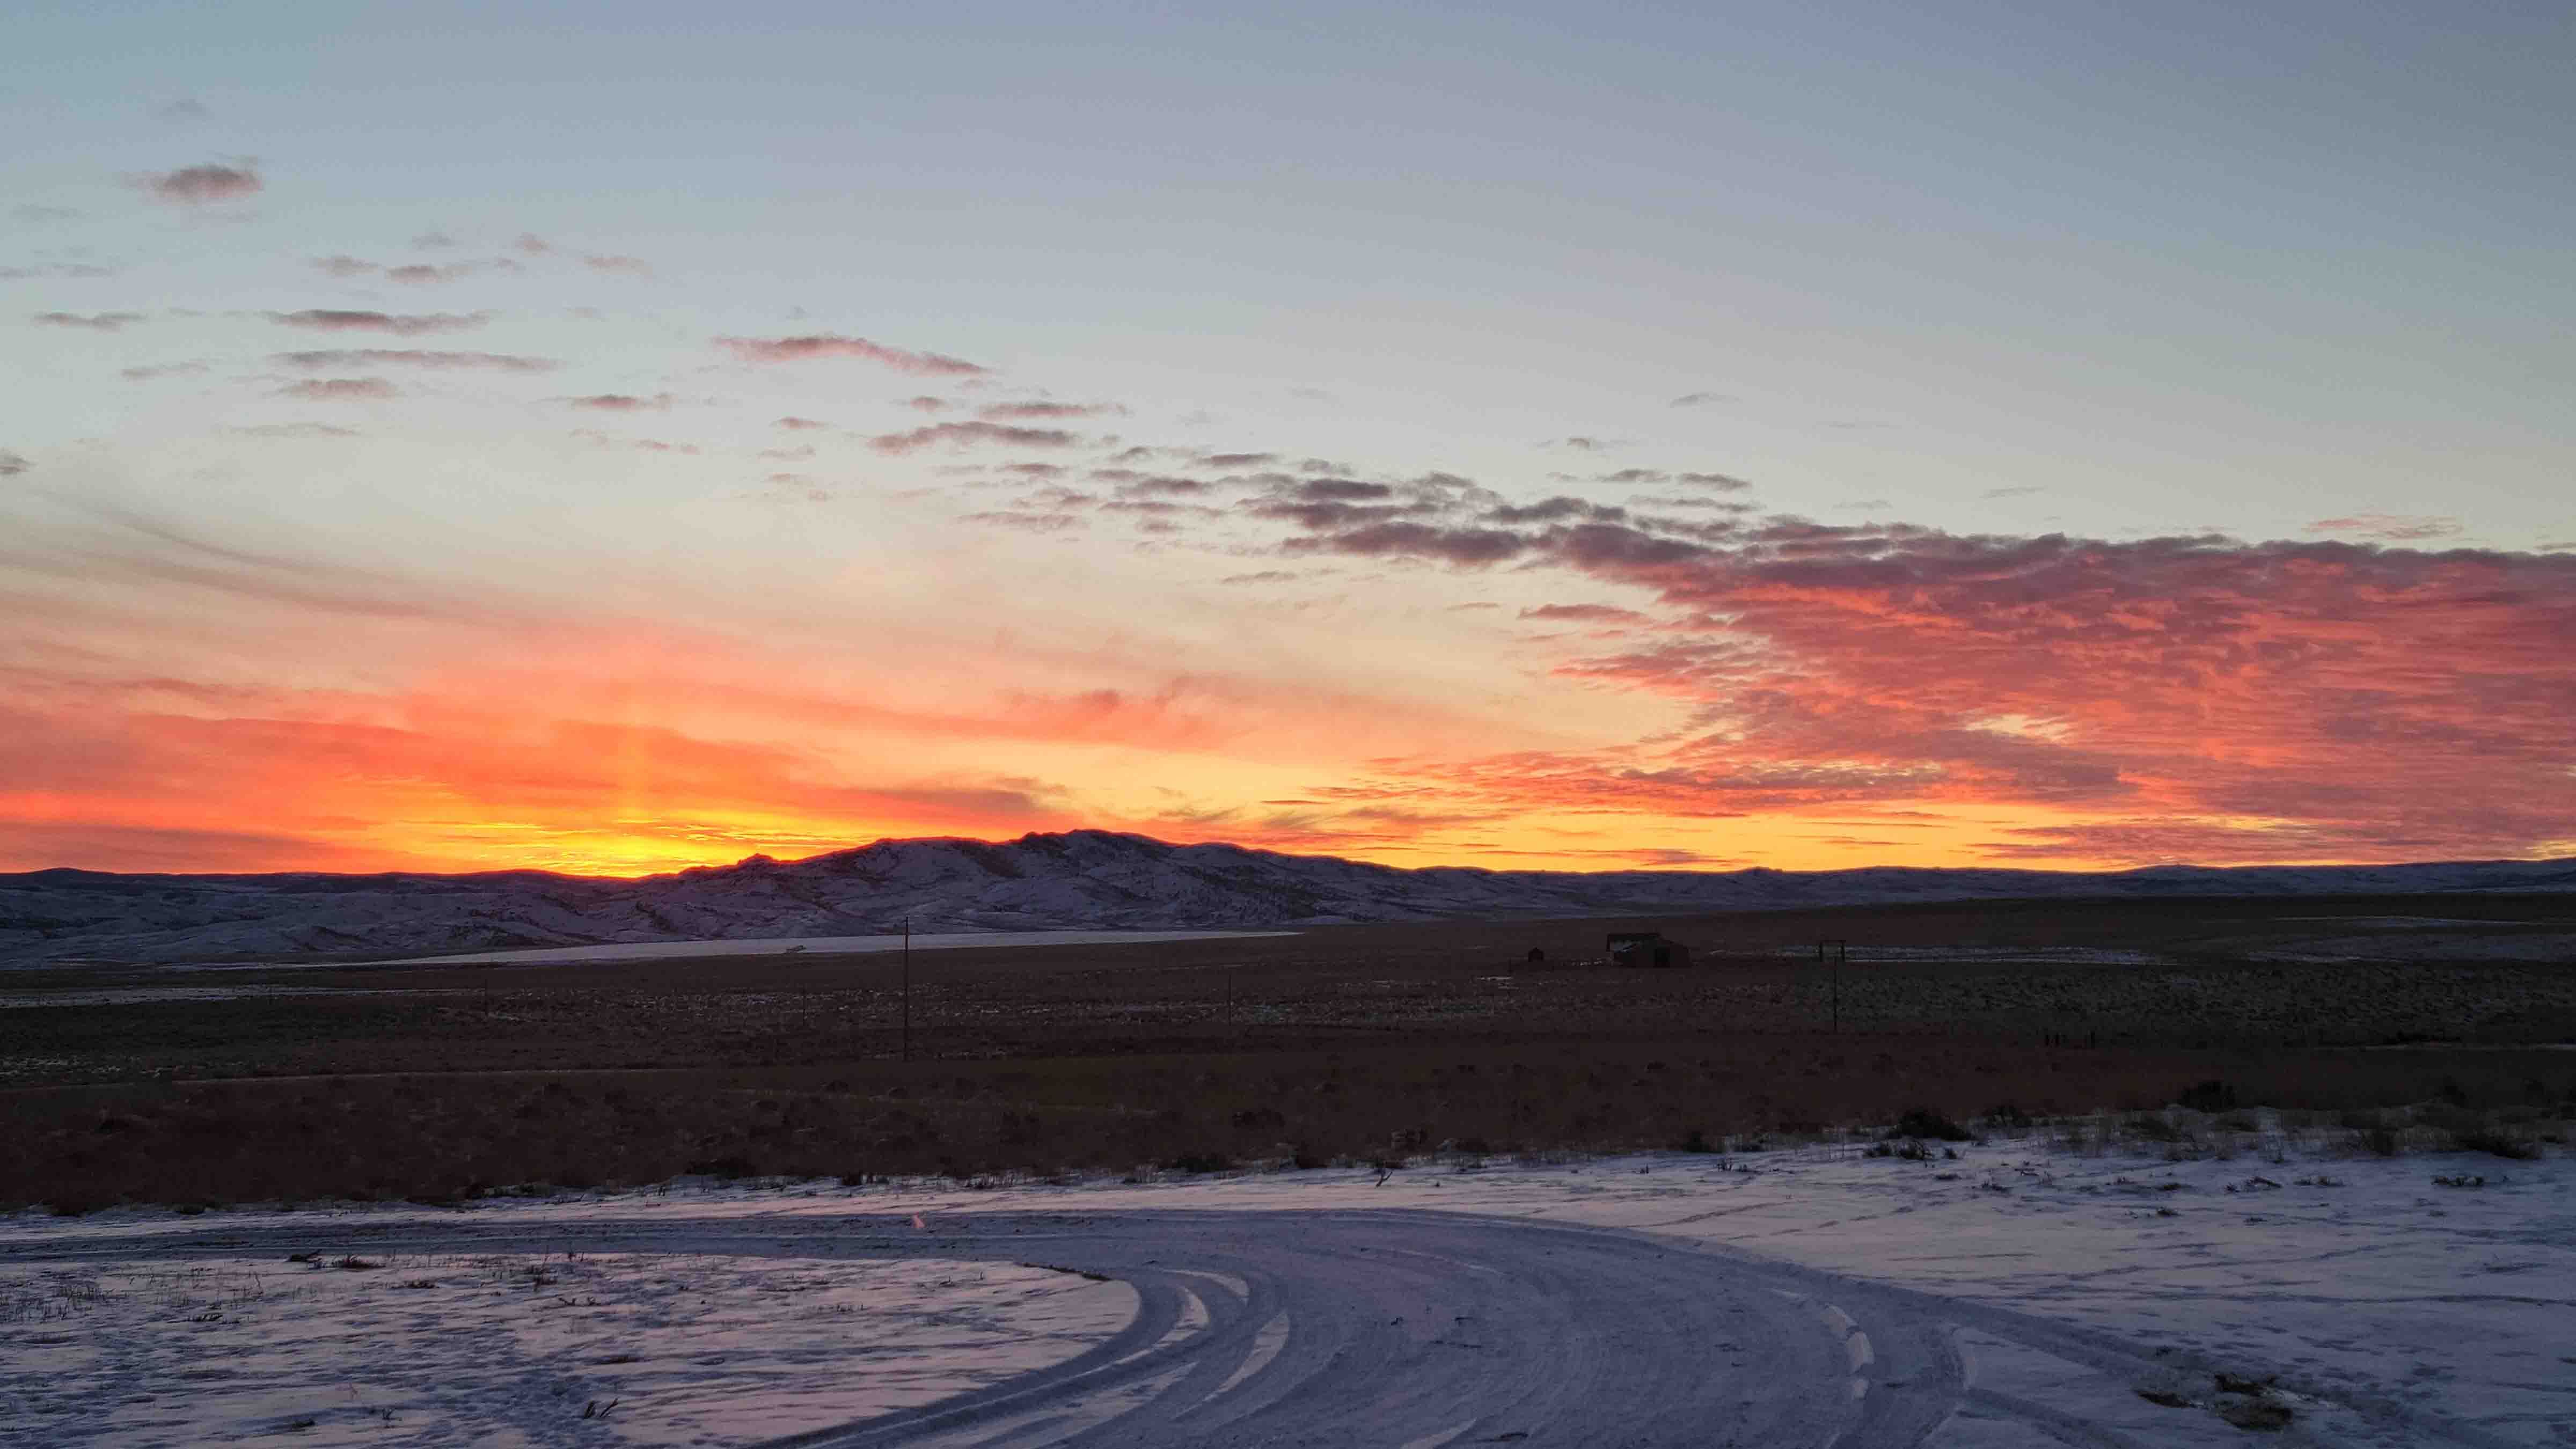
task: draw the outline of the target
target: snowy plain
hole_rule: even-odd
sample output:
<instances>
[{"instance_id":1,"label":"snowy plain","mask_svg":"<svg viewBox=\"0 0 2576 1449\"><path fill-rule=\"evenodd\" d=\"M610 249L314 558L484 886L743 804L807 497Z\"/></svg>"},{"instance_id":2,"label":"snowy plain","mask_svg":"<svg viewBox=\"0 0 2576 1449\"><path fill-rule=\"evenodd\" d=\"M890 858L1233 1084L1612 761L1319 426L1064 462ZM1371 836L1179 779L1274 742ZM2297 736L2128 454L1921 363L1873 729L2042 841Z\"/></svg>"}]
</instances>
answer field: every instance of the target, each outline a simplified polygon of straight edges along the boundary
<instances>
[{"instance_id":1,"label":"snowy plain","mask_svg":"<svg viewBox=\"0 0 2576 1449\"><path fill-rule=\"evenodd\" d=\"M0 1219L0 1444L307 1444L1202 1443L1579 1443L1627 1429L1633 1441L1931 1447L2233 1444L2287 1416L2272 1442L2327 1445L2576 1444L2576 1173L2564 1153L2526 1163L2458 1154L2357 1157L2274 1130L2245 1136L2229 1156L2174 1162L2060 1135L1988 1140L1914 1162L1839 1143L1767 1152L1538 1161L1450 1157L1407 1166L1073 1183L711 1184L435 1209L392 1206L180 1215L158 1209ZM1659 1397L1704 1416L1690 1438L1645 1415Z\"/></svg>"}]
</instances>

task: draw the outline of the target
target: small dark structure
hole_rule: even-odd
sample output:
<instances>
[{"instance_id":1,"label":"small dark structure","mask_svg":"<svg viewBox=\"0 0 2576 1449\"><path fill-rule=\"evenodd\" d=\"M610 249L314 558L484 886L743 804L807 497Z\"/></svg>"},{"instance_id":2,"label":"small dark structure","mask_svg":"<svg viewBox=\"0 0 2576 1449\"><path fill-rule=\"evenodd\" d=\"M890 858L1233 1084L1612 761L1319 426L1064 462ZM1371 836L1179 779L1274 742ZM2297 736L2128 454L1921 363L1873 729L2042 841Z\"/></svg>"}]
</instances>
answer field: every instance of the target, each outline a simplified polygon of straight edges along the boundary
<instances>
[{"instance_id":1,"label":"small dark structure","mask_svg":"<svg viewBox=\"0 0 2576 1449\"><path fill-rule=\"evenodd\" d=\"M1528 964L1543 964L1547 958L1544 949L1534 946L1529 950L1525 959Z\"/></svg>"},{"instance_id":2,"label":"small dark structure","mask_svg":"<svg viewBox=\"0 0 2576 1449\"><path fill-rule=\"evenodd\" d=\"M1611 964L1618 966L1655 967L1685 967L1691 964L1691 953L1686 945L1665 939L1659 932L1626 932L1608 934L1607 949Z\"/></svg>"}]
</instances>

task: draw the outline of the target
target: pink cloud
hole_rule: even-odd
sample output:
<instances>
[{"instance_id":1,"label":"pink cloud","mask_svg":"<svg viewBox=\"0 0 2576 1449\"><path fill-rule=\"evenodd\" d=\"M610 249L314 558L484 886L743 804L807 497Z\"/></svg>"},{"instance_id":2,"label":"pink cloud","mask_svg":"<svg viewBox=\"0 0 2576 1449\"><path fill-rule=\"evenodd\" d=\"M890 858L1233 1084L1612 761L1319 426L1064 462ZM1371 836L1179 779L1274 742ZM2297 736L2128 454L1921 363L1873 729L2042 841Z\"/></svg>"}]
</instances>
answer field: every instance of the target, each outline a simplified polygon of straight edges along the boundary
<instances>
[{"instance_id":1,"label":"pink cloud","mask_svg":"<svg viewBox=\"0 0 2576 1449\"><path fill-rule=\"evenodd\" d=\"M880 344L864 338L819 334L769 339L718 337L716 343L742 361L769 363L834 358L851 358L875 362L902 372L920 375L982 375L989 370L979 365L940 354L909 351Z\"/></svg>"},{"instance_id":2,"label":"pink cloud","mask_svg":"<svg viewBox=\"0 0 2576 1449\"><path fill-rule=\"evenodd\" d=\"M797 431L815 430L829 428L829 424L813 419L790 415L778 418L773 425L784 430Z\"/></svg>"},{"instance_id":3,"label":"pink cloud","mask_svg":"<svg viewBox=\"0 0 2576 1449\"><path fill-rule=\"evenodd\" d=\"M640 258L622 255L589 254L582 258L583 264L594 271L640 275L649 275L653 269Z\"/></svg>"}]
</instances>

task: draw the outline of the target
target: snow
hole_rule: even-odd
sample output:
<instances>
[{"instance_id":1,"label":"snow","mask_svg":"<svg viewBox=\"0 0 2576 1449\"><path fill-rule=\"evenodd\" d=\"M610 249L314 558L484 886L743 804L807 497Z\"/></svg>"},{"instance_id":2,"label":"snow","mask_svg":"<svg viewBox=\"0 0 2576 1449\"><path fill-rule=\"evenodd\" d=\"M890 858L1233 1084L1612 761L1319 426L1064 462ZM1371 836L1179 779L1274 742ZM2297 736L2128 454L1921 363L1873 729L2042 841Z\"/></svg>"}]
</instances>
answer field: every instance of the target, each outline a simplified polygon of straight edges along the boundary
<instances>
[{"instance_id":1,"label":"snow","mask_svg":"<svg viewBox=\"0 0 2576 1449\"><path fill-rule=\"evenodd\" d=\"M0 1277L0 1311L14 1390L0 1392L0 1443L190 1445L296 1432L298 1445L437 1443L532 1445L562 1442L576 1428L585 1442L643 1445L735 1443L802 1432L930 1403L1062 1361L1120 1328L1136 1311L1132 1288L1042 1268L924 1258L866 1264L694 1254L367 1253L354 1270L345 1244L302 1266L267 1257L140 1257Z\"/></svg>"},{"instance_id":2,"label":"snow","mask_svg":"<svg viewBox=\"0 0 2576 1449\"><path fill-rule=\"evenodd\" d=\"M1280 1394L1320 1417L1334 1404L1292 1398L1322 1356L1298 1345L1333 1303L1419 1258L1444 1291L1542 1290L1571 1305L1581 1284L1547 1286L1575 1228L1699 1256L1789 1317L1705 1345L1781 1394L1850 1379L1849 1445L1910 1442L1889 1425L1934 1397L1934 1449L2055 1443L2191 1445L2241 1442L2223 1417L2257 1401L2218 1392L2216 1374L2279 1381L2260 1402L2295 1414L2291 1443L2563 1445L2576 1428L2576 1165L2455 1155L2349 1158L2271 1130L2234 1157L2169 1162L2042 1136L1958 1146L1956 1160L1870 1157L1847 1143L1729 1157L1671 1154L1565 1162L1423 1162L1391 1176L1343 1170L979 1190L948 1182L752 1188L685 1183L654 1192L496 1204L468 1213L374 1206L327 1214L238 1211L188 1218L154 1210L0 1220L0 1305L55 1305L0 1318L11 1387L0 1393L0 1444L215 1442L311 1416L319 1443L747 1443L1029 1374L1127 1332L1131 1377L954 1425L923 1419L912 1442L982 1442L1008 1422L1042 1441L1111 1419ZM1253 1303L1256 1272L1193 1253L1310 1246L1333 1224L1372 1235L1310 1261L1378 1263L1310 1303ZM1166 1269L1119 1270L1169 1303L1141 1325L1138 1290L995 1260L1046 1261L1055 1230L1066 1254L1098 1233L1135 1233ZM288 1237L333 1257L418 1233L471 1232L476 1241L354 1273L186 1244ZM538 1257L532 1245L583 1231L616 1236L616 1251ZM851 1243L864 1222L895 1257L827 1260L818 1244ZM1191 1342L1223 1338L1241 1358L1188 1369ZM1805 1332L1833 1358L1756 1359ZM1371 1440L1391 1444L1450 1427L1445 1418ZM602 1395L621 1401L605 1423L576 1417Z\"/></svg>"},{"instance_id":3,"label":"snow","mask_svg":"<svg viewBox=\"0 0 2576 1449\"><path fill-rule=\"evenodd\" d=\"M516 872L481 874L154 876L55 870L0 876L0 964L268 960L786 938L816 942L914 929L933 934L1073 931L1258 930L1341 923L1693 913L2010 898L2156 899L2404 892L2540 893L2576 891L2576 860L2325 867L2161 868L2110 874L1981 868L1589 873L1391 867L1088 830L1008 841L894 840L784 863L764 858L630 881Z\"/></svg>"},{"instance_id":4,"label":"snow","mask_svg":"<svg viewBox=\"0 0 2576 1449\"><path fill-rule=\"evenodd\" d=\"M770 956L788 954L885 954L906 949L907 937L893 935L658 942L515 950L415 958L370 964L399 965L450 964L544 964L726 956ZM911 950L1141 943L1295 935L1289 931L1178 930L1168 931L1057 930L1049 931L922 934L908 937Z\"/></svg>"}]
</instances>

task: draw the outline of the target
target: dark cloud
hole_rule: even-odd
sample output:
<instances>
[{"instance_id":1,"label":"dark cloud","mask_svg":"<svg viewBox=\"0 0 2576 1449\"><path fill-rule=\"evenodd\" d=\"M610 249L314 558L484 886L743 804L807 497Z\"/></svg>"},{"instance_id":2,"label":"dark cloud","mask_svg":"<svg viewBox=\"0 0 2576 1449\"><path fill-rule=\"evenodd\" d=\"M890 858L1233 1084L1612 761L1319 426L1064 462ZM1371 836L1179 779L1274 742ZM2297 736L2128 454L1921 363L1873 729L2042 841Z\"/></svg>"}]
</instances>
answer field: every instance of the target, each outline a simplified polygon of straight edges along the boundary
<instances>
[{"instance_id":1,"label":"dark cloud","mask_svg":"<svg viewBox=\"0 0 2576 1449\"><path fill-rule=\"evenodd\" d=\"M1696 391L1673 398L1668 406L1679 408L1690 408L1707 406L1737 401L1732 395L1707 391Z\"/></svg>"},{"instance_id":2,"label":"dark cloud","mask_svg":"<svg viewBox=\"0 0 2576 1449\"><path fill-rule=\"evenodd\" d=\"M298 381L281 389L275 395L317 401L374 400L388 399L399 395L399 390L390 382L381 378L335 378Z\"/></svg>"},{"instance_id":3,"label":"dark cloud","mask_svg":"<svg viewBox=\"0 0 2576 1449\"><path fill-rule=\"evenodd\" d=\"M897 349L860 337L818 334L770 339L723 337L715 339L717 345L743 361L767 363L834 358L851 358L875 362L901 372L922 375L982 375L989 370L979 365L946 355Z\"/></svg>"},{"instance_id":4,"label":"dark cloud","mask_svg":"<svg viewBox=\"0 0 2576 1449\"><path fill-rule=\"evenodd\" d=\"M1116 480L1121 494L1131 496L1198 496L1214 491L1213 485L1204 480L1183 476L1137 474L1129 470L1095 470L1093 476L1097 478L1112 473L1126 475Z\"/></svg>"},{"instance_id":5,"label":"dark cloud","mask_svg":"<svg viewBox=\"0 0 2576 1449\"><path fill-rule=\"evenodd\" d=\"M77 314L62 312L45 312L32 315L32 322L42 325L113 332L144 319L143 314L124 312L106 312L90 314Z\"/></svg>"},{"instance_id":6,"label":"dark cloud","mask_svg":"<svg viewBox=\"0 0 2576 1449\"><path fill-rule=\"evenodd\" d=\"M1741 478L1716 472L1682 472L1674 475L1671 481L1680 484L1723 492L1743 491L1751 488L1753 484Z\"/></svg>"},{"instance_id":7,"label":"dark cloud","mask_svg":"<svg viewBox=\"0 0 2576 1449\"><path fill-rule=\"evenodd\" d=\"M1626 518L1626 510L1615 506L1595 504L1573 496L1559 495L1533 504L1500 506L1486 510L1480 517L1482 522L1515 526L1536 523L1553 523L1576 519L1615 521Z\"/></svg>"},{"instance_id":8,"label":"dark cloud","mask_svg":"<svg viewBox=\"0 0 2576 1449\"><path fill-rule=\"evenodd\" d=\"M1279 461L1275 454L1264 452L1225 452L1207 454L1196 460L1205 466L1218 469L1238 469L1267 467ZM1315 471L1329 472L1342 471L1327 468Z\"/></svg>"},{"instance_id":9,"label":"dark cloud","mask_svg":"<svg viewBox=\"0 0 2576 1449\"><path fill-rule=\"evenodd\" d=\"M1615 440L1585 435L1574 435L1543 441L1539 447L1588 452L1606 451L1626 446L1625 440Z\"/></svg>"},{"instance_id":10,"label":"dark cloud","mask_svg":"<svg viewBox=\"0 0 2576 1449\"><path fill-rule=\"evenodd\" d=\"M1218 581L1226 585L1246 585L1293 582L1301 576L1291 571L1277 570L1263 570L1226 576Z\"/></svg>"},{"instance_id":11,"label":"dark cloud","mask_svg":"<svg viewBox=\"0 0 2576 1449\"><path fill-rule=\"evenodd\" d=\"M0 477L12 477L22 475L30 471L32 465L24 456L8 450L0 449Z\"/></svg>"},{"instance_id":12,"label":"dark cloud","mask_svg":"<svg viewBox=\"0 0 2576 1449\"><path fill-rule=\"evenodd\" d=\"M276 354L276 360L285 365L314 370L386 365L445 370L480 370L516 373L534 373L555 370L561 364L549 359L487 353L404 349L340 349L295 351Z\"/></svg>"},{"instance_id":13,"label":"dark cloud","mask_svg":"<svg viewBox=\"0 0 2576 1449\"><path fill-rule=\"evenodd\" d=\"M940 423L906 431L879 435L871 439L871 446L886 453L904 454L941 444L957 447L986 444L1028 447L1068 447L1079 443L1076 435L1062 430L1021 427L977 421Z\"/></svg>"},{"instance_id":14,"label":"dark cloud","mask_svg":"<svg viewBox=\"0 0 2576 1449\"><path fill-rule=\"evenodd\" d=\"M226 165L208 163L142 177L141 185L158 199L184 205L197 205L238 199L255 194L263 189L263 181L252 164Z\"/></svg>"},{"instance_id":15,"label":"dark cloud","mask_svg":"<svg viewBox=\"0 0 2576 1449\"><path fill-rule=\"evenodd\" d=\"M466 330L484 325L493 315L487 312L471 314L390 314L379 311L328 309L308 309L291 313L265 312L267 319L283 325L316 330L347 331L381 331L403 336Z\"/></svg>"},{"instance_id":16,"label":"dark cloud","mask_svg":"<svg viewBox=\"0 0 2576 1449\"><path fill-rule=\"evenodd\" d=\"M1473 567L1488 565L1520 556L1533 547L1530 539L1510 531L1476 528L1448 528L1411 521L1385 521L1327 535L1290 538L1283 546L1289 553L1332 553L1370 557L1409 557Z\"/></svg>"},{"instance_id":17,"label":"dark cloud","mask_svg":"<svg viewBox=\"0 0 2576 1449\"><path fill-rule=\"evenodd\" d=\"M199 100L189 97L181 97L156 106L154 113L155 117L166 122L191 122L207 119L210 115L208 108Z\"/></svg>"}]
</instances>

